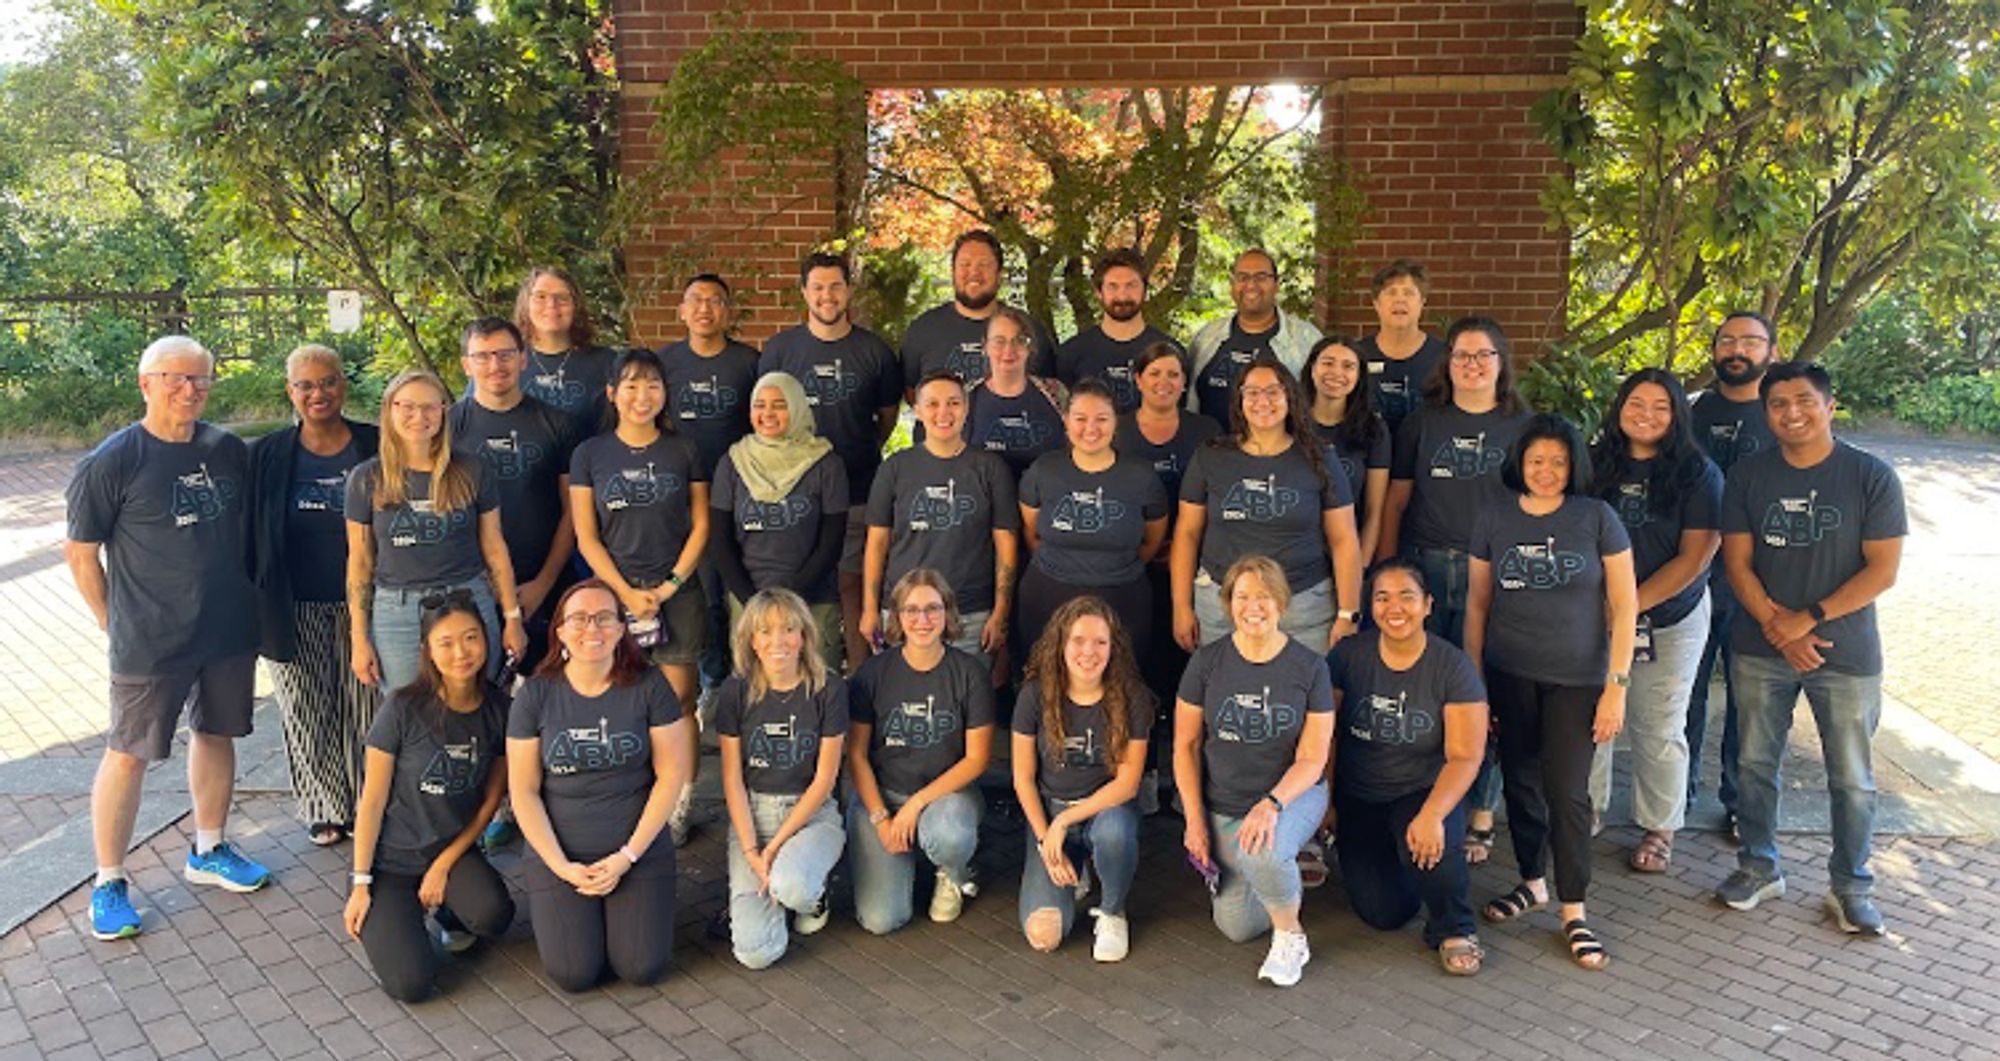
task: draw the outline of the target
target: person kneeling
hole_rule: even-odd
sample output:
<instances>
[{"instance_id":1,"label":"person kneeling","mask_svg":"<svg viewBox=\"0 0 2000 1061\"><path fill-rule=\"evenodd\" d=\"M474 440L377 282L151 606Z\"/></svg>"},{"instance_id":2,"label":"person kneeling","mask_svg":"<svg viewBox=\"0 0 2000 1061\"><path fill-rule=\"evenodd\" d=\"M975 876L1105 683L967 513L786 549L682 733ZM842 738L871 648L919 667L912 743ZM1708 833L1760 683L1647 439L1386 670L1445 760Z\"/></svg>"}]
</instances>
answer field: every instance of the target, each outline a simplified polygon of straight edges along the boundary
<instances>
[{"instance_id":1,"label":"person kneeling","mask_svg":"<svg viewBox=\"0 0 2000 1061\"><path fill-rule=\"evenodd\" d=\"M1433 604L1419 567L1409 560L1389 559L1378 565L1372 578L1371 605L1376 628L1339 643L1327 657L1337 706L1334 800L1339 825L1335 848L1351 907L1363 922L1384 932L1400 929L1425 907L1424 940L1449 975L1477 974L1482 958L1469 899L1463 840L1466 827L1464 798L1480 768L1486 744L1487 710L1483 685L1468 656L1444 639L1427 635L1424 625Z\"/></svg>"},{"instance_id":2,"label":"person kneeling","mask_svg":"<svg viewBox=\"0 0 2000 1061\"><path fill-rule=\"evenodd\" d=\"M489 649L481 615L470 593L453 593L422 604L419 671L416 681L394 692L376 716L367 737L364 782L355 820L352 888L343 919L349 935L360 941L383 988L393 998L411 1003L429 995L435 987L436 959L424 922L426 910L435 910L446 950L465 950L477 938L495 939L511 925L516 910L505 884L474 844L504 797L508 775L494 763L501 754L507 714L505 695L482 675Z\"/></svg>"},{"instance_id":3,"label":"person kneeling","mask_svg":"<svg viewBox=\"0 0 2000 1061\"><path fill-rule=\"evenodd\" d=\"M750 597L735 625L732 640L735 674L716 690L716 727L720 737L723 788L735 843L729 850L730 933L734 955L746 968L765 969L788 950L787 910L796 915L794 927L801 936L816 933L828 923L826 880L845 848L845 832L831 796L839 774L848 719L848 692L845 680L821 659L818 634L807 602L788 589L766 589Z\"/></svg>"},{"instance_id":4,"label":"person kneeling","mask_svg":"<svg viewBox=\"0 0 2000 1061\"><path fill-rule=\"evenodd\" d=\"M1090 892L1091 863L1102 886L1101 903L1090 912L1096 920L1093 956L1099 962L1121 961L1128 952L1129 931L1124 909L1137 869L1139 815L1135 801L1146 760L1147 739L1155 714L1154 699L1140 679L1130 643L1111 607L1101 598L1085 595L1062 604L1033 647L1013 719L1012 754L1014 786L1029 827L1019 901L1020 919L1029 944L1042 952L1056 949L1072 928L1077 903Z\"/></svg>"}]
</instances>

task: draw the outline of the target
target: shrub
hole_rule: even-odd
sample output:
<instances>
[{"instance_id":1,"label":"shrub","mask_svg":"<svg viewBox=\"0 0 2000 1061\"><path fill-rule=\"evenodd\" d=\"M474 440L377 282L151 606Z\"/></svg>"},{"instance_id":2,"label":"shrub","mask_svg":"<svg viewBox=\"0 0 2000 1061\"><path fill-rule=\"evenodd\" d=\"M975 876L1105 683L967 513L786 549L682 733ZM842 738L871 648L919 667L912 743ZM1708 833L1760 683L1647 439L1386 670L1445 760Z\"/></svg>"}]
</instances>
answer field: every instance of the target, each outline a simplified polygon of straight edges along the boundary
<instances>
[{"instance_id":1,"label":"shrub","mask_svg":"<svg viewBox=\"0 0 2000 1061\"><path fill-rule=\"evenodd\" d=\"M1957 430L2000 436L2000 371L1989 370L1981 373L1943 376L1904 386L1895 395L1892 411L1897 420L1936 434Z\"/></svg>"},{"instance_id":2,"label":"shrub","mask_svg":"<svg viewBox=\"0 0 2000 1061\"><path fill-rule=\"evenodd\" d=\"M1564 343L1550 343L1541 356L1529 362L1518 378L1521 394L1535 410L1560 414L1577 425L1587 439L1593 436L1602 417L1625 375L1621 354L1615 353L1586 358Z\"/></svg>"}]
</instances>

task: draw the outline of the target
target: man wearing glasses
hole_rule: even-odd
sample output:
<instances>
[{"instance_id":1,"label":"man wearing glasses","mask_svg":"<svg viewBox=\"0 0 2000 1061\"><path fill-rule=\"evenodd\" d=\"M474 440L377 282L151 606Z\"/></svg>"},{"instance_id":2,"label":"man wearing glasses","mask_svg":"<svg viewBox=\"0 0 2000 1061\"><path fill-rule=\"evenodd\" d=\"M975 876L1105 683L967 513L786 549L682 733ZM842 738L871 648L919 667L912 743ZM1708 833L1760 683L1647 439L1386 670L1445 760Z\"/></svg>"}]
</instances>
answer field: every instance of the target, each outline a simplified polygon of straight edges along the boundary
<instances>
[{"instance_id":1,"label":"man wearing glasses","mask_svg":"<svg viewBox=\"0 0 2000 1061\"><path fill-rule=\"evenodd\" d=\"M111 728L92 794L93 835L98 869L92 897L92 931L100 939L130 938L141 932L141 920L129 899L123 865L132 839L146 765L168 757L181 711L190 709L189 776L197 838L183 868L186 880L249 893L267 884L271 873L222 840L235 780L234 739L251 733L254 665L258 638L256 597L246 564L248 453L241 438L200 420L214 379L212 355L187 336L168 336L151 343L140 358L138 382L147 409L142 420L111 435L79 464L68 487L65 558L82 595L109 641Z\"/></svg>"},{"instance_id":2,"label":"man wearing glasses","mask_svg":"<svg viewBox=\"0 0 2000 1061\"><path fill-rule=\"evenodd\" d=\"M1753 310L1729 313L1713 335L1711 350L1715 378L1713 386L1692 396L1692 427L1698 442L1726 477L1737 460L1773 448L1776 444L1759 391L1761 381L1780 353L1771 321ZM1737 809L1738 702L1731 675L1731 629L1738 609L1720 557L1710 566L1711 630L1694 675L1686 727L1689 750L1688 801L1692 806L1701 788L1702 748L1709 716L1708 703L1710 679L1719 658L1725 687L1724 723L1720 752L1719 797L1733 832Z\"/></svg>"},{"instance_id":3,"label":"man wearing glasses","mask_svg":"<svg viewBox=\"0 0 2000 1061\"><path fill-rule=\"evenodd\" d=\"M1231 391L1242 372L1260 354L1272 355L1297 377L1302 373L1309 351L1322 335L1311 322L1284 313L1278 306L1280 276L1274 258L1265 250L1254 248L1240 255L1232 268L1230 290L1236 313L1211 319L1197 331L1190 345L1194 378L1188 389L1188 408L1203 413L1228 429Z\"/></svg>"},{"instance_id":4,"label":"man wearing glasses","mask_svg":"<svg viewBox=\"0 0 2000 1061\"><path fill-rule=\"evenodd\" d=\"M539 660L546 650L548 623L542 607L559 597L576 540L568 507L568 471L572 450L583 438L576 421L559 409L523 391L521 381L526 361L525 345L515 325L500 317L483 317L469 324L462 335L462 366L469 384L468 393L449 410L454 444L478 453L494 467L499 493L502 530L514 571L522 578L517 591L529 641L526 662Z\"/></svg>"}]
</instances>

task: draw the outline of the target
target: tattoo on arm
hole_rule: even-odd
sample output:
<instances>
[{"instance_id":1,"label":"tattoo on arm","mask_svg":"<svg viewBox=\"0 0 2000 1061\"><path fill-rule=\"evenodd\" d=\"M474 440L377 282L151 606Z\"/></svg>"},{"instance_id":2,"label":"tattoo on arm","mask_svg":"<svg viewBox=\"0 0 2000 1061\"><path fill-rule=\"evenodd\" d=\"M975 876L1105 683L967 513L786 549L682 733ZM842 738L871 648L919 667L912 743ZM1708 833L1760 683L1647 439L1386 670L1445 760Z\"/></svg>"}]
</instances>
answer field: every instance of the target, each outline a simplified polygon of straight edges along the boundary
<instances>
[{"instance_id":1,"label":"tattoo on arm","mask_svg":"<svg viewBox=\"0 0 2000 1061\"><path fill-rule=\"evenodd\" d=\"M1011 601L1015 584L1017 564L1002 561L997 564L996 571L996 598L1005 601Z\"/></svg>"},{"instance_id":2,"label":"tattoo on arm","mask_svg":"<svg viewBox=\"0 0 2000 1061\"><path fill-rule=\"evenodd\" d=\"M350 582L347 588L348 602L352 616L365 620L372 615L372 607L376 590L371 580L366 582Z\"/></svg>"}]
</instances>

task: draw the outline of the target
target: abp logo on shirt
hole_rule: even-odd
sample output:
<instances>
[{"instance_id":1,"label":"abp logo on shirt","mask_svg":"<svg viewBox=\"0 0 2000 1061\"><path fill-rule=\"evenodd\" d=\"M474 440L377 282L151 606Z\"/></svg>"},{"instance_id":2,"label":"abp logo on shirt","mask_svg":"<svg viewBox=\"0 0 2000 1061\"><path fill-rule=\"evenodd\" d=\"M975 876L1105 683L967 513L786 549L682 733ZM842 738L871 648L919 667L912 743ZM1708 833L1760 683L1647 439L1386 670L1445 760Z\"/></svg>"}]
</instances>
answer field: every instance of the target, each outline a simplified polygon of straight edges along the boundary
<instances>
[{"instance_id":1,"label":"abp logo on shirt","mask_svg":"<svg viewBox=\"0 0 2000 1061\"><path fill-rule=\"evenodd\" d=\"M705 380L689 380L676 390L674 396L676 418L684 420L717 419L728 415L735 410L739 399L738 392L714 375Z\"/></svg>"},{"instance_id":2,"label":"abp logo on shirt","mask_svg":"<svg viewBox=\"0 0 2000 1061\"><path fill-rule=\"evenodd\" d=\"M1508 547L1497 566L1497 579L1501 588L1507 590L1549 590L1566 585L1588 565L1584 554L1558 549L1552 536L1541 542L1521 543Z\"/></svg>"},{"instance_id":3,"label":"abp logo on shirt","mask_svg":"<svg viewBox=\"0 0 2000 1061\"><path fill-rule=\"evenodd\" d=\"M1105 498L1101 487L1094 491L1067 491L1058 501L1050 518L1050 529L1077 534L1094 534L1102 532L1106 527L1124 517L1127 507L1118 500Z\"/></svg>"},{"instance_id":4,"label":"abp logo on shirt","mask_svg":"<svg viewBox=\"0 0 2000 1061\"><path fill-rule=\"evenodd\" d=\"M1269 522L1279 519L1299 504L1301 497L1299 490L1278 484L1276 475L1260 478L1243 478L1232 484L1224 497L1221 507L1221 520L1228 521Z\"/></svg>"},{"instance_id":5,"label":"abp logo on shirt","mask_svg":"<svg viewBox=\"0 0 2000 1061\"><path fill-rule=\"evenodd\" d=\"M737 504L738 523L745 532L782 531L805 523L815 506L811 498L792 496L776 502L761 502L746 494Z\"/></svg>"},{"instance_id":6,"label":"abp logo on shirt","mask_svg":"<svg viewBox=\"0 0 2000 1061\"><path fill-rule=\"evenodd\" d=\"M1814 545L1843 524L1843 515L1836 507L1819 503L1816 489L1803 497L1777 498L1767 507L1760 530L1763 543L1774 548L1803 547Z\"/></svg>"},{"instance_id":7,"label":"abp logo on shirt","mask_svg":"<svg viewBox=\"0 0 2000 1061\"><path fill-rule=\"evenodd\" d=\"M1230 696L1216 708L1214 724L1217 739L1230 743L1260 744L1285 736L1300 724L1302 714L1296 705L1272 703L1270 687L1264 687L1260 693L1243 693Z\"/></svg>"},{"instance_id":8,"label":"abp logo on shirt","mask_svg":"<svg viewBox=\"0 0 2000 1061\"><path fill-rule=\"evenodd\" d=\"M909 529L913 531L943 531L961 525L978 505L972 494L957 491L955 478L950 478L945 484L924 486L911 498L910 507Z\"/></svg>"},{"instance_id":9,"label":"abp logo on shirt","mask_svg":"<svg viewBox=\"0 0 2000 1061\"><path fill-rule=\"evenodd\" d=\"M504 435L487 437L485 441L488 460L493 464L496 476L503 480L515 480L526 476L531 468L541 461L547 451L534 442L521 439L518 431L511 431Z\"/></svg>"},{"instance_id":10,"label":"abp logo on shirt","mask_svg":"<svg viewBox=\"0 0 2000 1061\"><path fill-rule=\"evenodd\" d=\"M234 478L213 476L204 461L197 470L176 477L171 487L170 506L175 528L185 527L218 519L228 512L237 495L237 484Z\"/></svg>"},{"instance_id":11,"label":"abp logo on shirt","mask_svg":"<svg viewBox=\"0 0 2000 1061\"><path fill-rule=\"evenodd\" d=\"M948 707L943 713L936 710L936 697L933 693L921 701L902 701L882 719L882 739L884 747L920 750L935 746L959 732L959 717Z\"/></svg>"},{"instance_id":12,"label":"abp logo on shirt","mask_svg":"<svg viewBox=\"0 0 2000 1061\"><path fill-rule=\"evenodd\" d=\"M1473 435L1453 436L1440 445L1430 462L1431 478L1460 479L1473 479L1483 477L1504 462L1506 455L1504 447L1489 443L1485 431Z\"/></svg>"}]
</instances>

